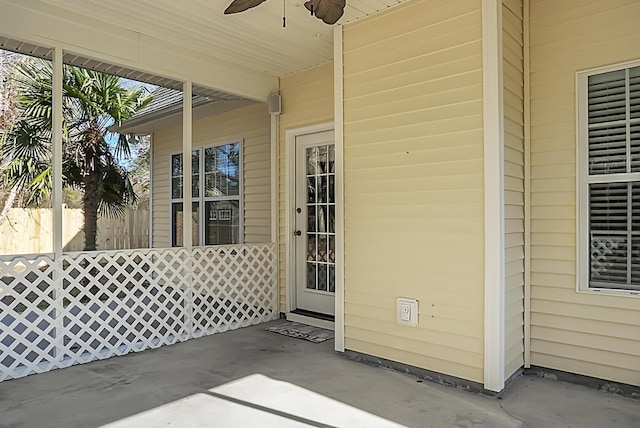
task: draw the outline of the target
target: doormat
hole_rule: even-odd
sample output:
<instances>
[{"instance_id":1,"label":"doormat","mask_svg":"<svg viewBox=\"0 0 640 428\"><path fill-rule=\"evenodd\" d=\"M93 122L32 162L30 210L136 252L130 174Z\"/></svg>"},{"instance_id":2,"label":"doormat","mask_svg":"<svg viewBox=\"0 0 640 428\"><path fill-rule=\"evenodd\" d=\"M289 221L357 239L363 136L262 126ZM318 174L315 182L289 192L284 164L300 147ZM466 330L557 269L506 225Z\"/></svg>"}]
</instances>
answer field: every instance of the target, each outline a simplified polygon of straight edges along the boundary
<instances>
[{"instance_id":1,"label":"doormat","mask_svg":"<svg viewBox=\"0 0 640 428\"><path fill-rule=\"evenodd\" d=\"M273 332L288 336L290 337L303 339L315 343L320 343L333 338L335 333L333 331L317 327L307 325L296 322L286 322L278 325L266 328L267 331Z\"/></svg>"}]
</instances>

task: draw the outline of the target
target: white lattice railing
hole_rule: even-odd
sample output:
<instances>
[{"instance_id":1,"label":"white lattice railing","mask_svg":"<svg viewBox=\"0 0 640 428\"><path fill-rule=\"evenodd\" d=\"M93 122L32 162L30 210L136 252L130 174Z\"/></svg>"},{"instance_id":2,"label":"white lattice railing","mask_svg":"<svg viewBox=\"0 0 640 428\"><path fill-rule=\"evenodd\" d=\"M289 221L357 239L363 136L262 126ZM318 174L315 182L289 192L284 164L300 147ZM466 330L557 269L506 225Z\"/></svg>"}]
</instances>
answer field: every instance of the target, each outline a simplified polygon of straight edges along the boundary
<instances>
[{"instance_id":1,"label":"white lattice railing","mask_svg":"<svg viewBox=\"0 0 640 428\"><path fill-rule=\"evenodd\" d=\"M200 247L189 250L181 248L137 250L65 254L56 261L51 254L0 258L0 381L114 356L144 350L272 320L278 317L276 267L276 250L274 244L250 244L233 246Z\"/></svg>"}]
</instances>

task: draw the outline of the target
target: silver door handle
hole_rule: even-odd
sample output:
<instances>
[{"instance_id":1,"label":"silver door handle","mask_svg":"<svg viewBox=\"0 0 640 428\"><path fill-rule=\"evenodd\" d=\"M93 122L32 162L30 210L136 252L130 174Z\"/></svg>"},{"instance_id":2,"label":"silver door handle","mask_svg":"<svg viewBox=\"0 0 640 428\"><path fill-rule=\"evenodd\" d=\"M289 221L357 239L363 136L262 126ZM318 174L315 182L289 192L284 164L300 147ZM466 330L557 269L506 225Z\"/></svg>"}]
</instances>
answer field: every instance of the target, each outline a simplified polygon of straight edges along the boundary
<instances>
[{"instance_id":1,"label":"silver door handle","mask_svg":"<svg viewBox=\"0 0 640 428\"><path fill-rule=\"evenodd\" d=\"M297 236L301 236L302 234L303 233L299 230L295 230L297 231L294 231L294 235Z\"/></svg>"}]
</instances>

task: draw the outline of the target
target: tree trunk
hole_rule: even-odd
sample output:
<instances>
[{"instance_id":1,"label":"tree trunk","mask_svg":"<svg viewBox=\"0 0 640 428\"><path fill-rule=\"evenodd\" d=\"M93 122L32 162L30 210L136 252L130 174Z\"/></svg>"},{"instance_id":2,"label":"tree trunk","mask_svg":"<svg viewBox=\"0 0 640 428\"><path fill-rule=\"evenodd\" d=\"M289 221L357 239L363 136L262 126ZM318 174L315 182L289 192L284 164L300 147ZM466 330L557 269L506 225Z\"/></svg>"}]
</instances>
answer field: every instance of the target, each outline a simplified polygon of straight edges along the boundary
<instances>
[{"instance_id":1,"label":"tree trunk","mask_svg":"<svg viewBox=\"0 0 640 428\"><path fill-rule=\"evenodd\" d=\"M84 228L85 240L84 251L94 251L98 248L96 244L97 238L97 229L98 209L100 198L100 188L99 177L96 177L96 173L92 173L84 179L84 189L85 193L83 202Z\"/></svg>"},{"instance_id":2,"label":"tree trunk","mask_svg":"<svg viewBox=\"0 0 640 428\"><path fill-rule=\"evenodd\" d=\"M18 187L14 186L15 187L12 187L9 195L0 214L0 225L4 224L3 223L6 219L8 215L10 209L12 208L15 201L18 195Z\"/></svg>"}]
</instances>

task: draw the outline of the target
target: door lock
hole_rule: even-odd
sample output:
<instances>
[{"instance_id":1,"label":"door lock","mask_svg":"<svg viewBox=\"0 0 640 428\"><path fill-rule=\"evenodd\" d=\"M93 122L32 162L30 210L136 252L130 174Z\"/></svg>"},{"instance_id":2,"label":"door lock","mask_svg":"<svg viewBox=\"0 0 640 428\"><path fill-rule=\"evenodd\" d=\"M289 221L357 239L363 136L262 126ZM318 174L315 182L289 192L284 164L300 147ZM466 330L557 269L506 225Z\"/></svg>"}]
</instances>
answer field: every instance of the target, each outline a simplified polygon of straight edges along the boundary
<instances>
[{"instance_id":1,"label":"door lock","mask_svg":"<svg viewBox=\"0 0 640 428\"><path fill-rule=\"evenodd\" d=\"M302 209L301 208L297 208L296 211L297 213L301 213L302 211Z\"/></svg>"},{"instance_id":2,"label":"door lock","mask_svg":"<svg viewBox=\"0 0 640 428\"><path fill-rule=\"evenodd\" d=\"M297 236L301 236L302 234L303 233L299 230L295 230L297 231L294 231L294 235Z\"/></svg>"}]
</instances>

